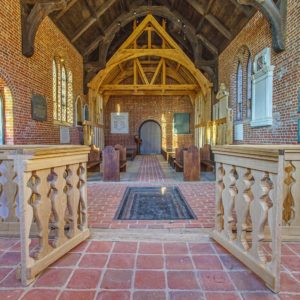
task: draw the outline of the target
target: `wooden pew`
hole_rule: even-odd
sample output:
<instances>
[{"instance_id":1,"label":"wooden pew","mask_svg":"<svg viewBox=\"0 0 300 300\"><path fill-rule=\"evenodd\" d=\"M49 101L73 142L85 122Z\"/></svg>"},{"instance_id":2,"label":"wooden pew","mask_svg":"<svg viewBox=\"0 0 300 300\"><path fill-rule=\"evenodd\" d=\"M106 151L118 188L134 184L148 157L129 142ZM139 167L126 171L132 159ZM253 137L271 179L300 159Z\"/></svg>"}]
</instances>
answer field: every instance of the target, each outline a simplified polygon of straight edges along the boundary
<instances>
[{"instance_id":1,"label":"wooden pew","mask_svg":"<svg viewBox=\"0 0 300 300\"><path fill-rule=\"evenodd\" d=\"M200 152L201 166L203 170L208 171L213 171L214 169L215 164L213 158L212 150L211 149L211 145L207 144L205 144L201 149L200 147Z\"/></svg>"},{"instance_id":2,"label":"wooden pew","mask_svg":"<svg viewBox=\"0 0 300 300\"><path fill-rule=\"evenodd\" d=\"M104 148L103 153L103 180L106 181L120 181L120 153L119 151L114 149L114 147L110 146L108 146Z\"/></svg>"},{"instance_id":3,"label":"wooden pew","mask_svg":"<svg viewBox=\"0 0 300 300\"><path fill-rule=\"evenodd\" d=\"M187 149L182 146L180 147L175 149L175 162L174 160L175 168L176 172L182 172L183 170L184 161L182 160L184 160L184 156L183 154L184 150L186 150Z\"/></svg>"},{"instance_id":4,"label":"wooden pew","mask_svg":"<svg viewBox=\"0 0 300 300\"><path fill-rule=\"evenodd\" d=\"M100 166L101 158L100 160L101 153L100 148L98 148L94 145L92 145L91 148L89 155L88 153L88 158L87 167L88 171L92 171L96 169L100 170Z\"/></svg>"},{"instance_id":5,"label":"wooden pew","mask_svg":"<svg viewBox=\"0 0 300 300\"><path fill-rule=\"evenodd\" d=\"M190 146L188 149L183 151L183 163L184 181L199 181L200 179L200 154L199 149L195 146Z\"/></svg>"},{"instance_id":6,"label":"wooden pew","mask_svg":"<svg viewBox=\"0 0 300 300\"><path fill-rule=\"evenodd\" d=\"M119 161L120 171L122 172L126 172L127 166L127 159L126 148L119 144L116 144L114 148L119 151L119 157L120 163Z\"/></svg>"}]
</instances>

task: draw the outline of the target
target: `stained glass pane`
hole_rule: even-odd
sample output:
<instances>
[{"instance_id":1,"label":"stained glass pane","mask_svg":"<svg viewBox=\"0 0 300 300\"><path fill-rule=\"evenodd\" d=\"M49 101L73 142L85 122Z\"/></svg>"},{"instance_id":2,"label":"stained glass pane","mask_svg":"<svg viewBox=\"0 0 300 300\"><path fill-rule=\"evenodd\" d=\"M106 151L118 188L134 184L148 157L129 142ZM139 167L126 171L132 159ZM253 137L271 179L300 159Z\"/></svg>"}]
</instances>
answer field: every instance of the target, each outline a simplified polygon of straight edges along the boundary
<instances>
[{"instance_id":1,"label":"stained glass pane","mask_svg":"<svg viewBox=\"0 0 300 300\"><path fill-rule=\"evenodd\" d=\"M62 66L61 75L61 113L62 111L61 120L64 122L68 121L67 120L67 77L66 70L64 66Z\"/></svg>"},{"instance_id":2,"label":"stained glass pane","mask_svg":"<svg viewBox=\"0 0 300 300\"><path fill-rule=\"evenodd\" d=\"M247 117L250 118L251 116L252 98L252 61L250 55L249 57L247 67Z\"/></svg>"},{"instance_id":3,"label":"stained glass pane","mask_svg":"<svg viewBox=\"0 0 300 300\"><path fill-rule=\"evenodd\" d=\"M241 64L238 65L237 78L237 120L241 120L242 118L242 107L243 89L243 73Z\"/></svg>"},{"instance_id":4,"label":"stained glass pane","mask_svg":"<svg viewBox=\"0 0 300 300\"><path fill-rule=\"evenodd\" d=\"M67 117L68 123L74 124L73 123L73 89L73 80L72 73L70 70L68 73L68 95L67 112Z\"/></svg>"},{"instance_id":5,"label":"stained glass pane","mask_svg":"<svg viewBox=\"0 0 300 300\"><path fill-rule=\"evenodd\" d=\"M61 65L59 64L57 64L57 120L60 121L61 121L61 95L62 93L61 88L62 84L61 79Z\"/></svg>"},{"instance_id":6,"label":"stained glass pane","mask_svg":"<svg viewBox=\"0 0 300 300\"><path fill-rule=\"evenodd\" d=\"M55 60L53 60L53 72L52 76L53 82L53 116L54 120L57 120L57 103L58 99L57 94L57 69Z\"/></svg>"}]
</instances>

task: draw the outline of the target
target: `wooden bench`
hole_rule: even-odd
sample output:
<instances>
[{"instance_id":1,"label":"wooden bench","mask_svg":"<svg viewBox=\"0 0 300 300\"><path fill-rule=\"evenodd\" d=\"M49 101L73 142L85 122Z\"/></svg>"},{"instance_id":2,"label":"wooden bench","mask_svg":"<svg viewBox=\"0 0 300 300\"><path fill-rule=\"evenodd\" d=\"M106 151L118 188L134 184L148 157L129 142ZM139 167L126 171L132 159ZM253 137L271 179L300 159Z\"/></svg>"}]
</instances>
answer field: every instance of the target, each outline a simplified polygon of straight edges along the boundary
<instances>
[{"instance_id":1,"label":"wooden bench","mask_svg":"<svg viewBox=\"0 0 300 300\"><path fill-rule=\"evenodd\" d=\"M184 161L184 157L183 152L188 149L181 146L181 147L175 149L175 162L174 160L175 168L176 172L182 172L183 170Z\"/></svg>"},{"instance_id":2,"label":"wooden bench","mask_svg":"<svg viewBox=\"0 0 300 300\"><path fill-rule=\"evenodd\" d=\"M87 170L90 171L95 171L95 169L101 170L100 169L100 165L101 161L100 156L101 158L101 153L100 148L98 148L94 145L92 145L91 148L90 152L88 155Z\"/></svg>"},{"instance_id":3,"label":"wooden bench","mask_svg":"<svg viewBox=\"0 0 300 300\"><path fill-rule=\"evenodd\" d=\"M126 172L127 166L127 159L126 148L119 144L118 144L114 146L115 150L119 151L119 158L120 162L119 163L120 171L122 172Z\"/></svg>"},{"instance_id":4,"label":"wooden bench","mask_svg":"<svg viewBox=\"0 0 300 300\"><path fill-rule=\"evenodd\" d=\"M119 151L114 149L114 147L110 146L106 146L108 147L105 147L102 154L103 154L103 180L106 181L120 181L120 153Z\"/></svg>"},{"instance_id":5,"label":"wooden bench","mask_svg":"<svg viewBox=\"0 0 300 300\"><path fill-rule=\"evenodd\" d=\"M175 162L176 156L175 158L175 153L171 153L168 157L168 162L173 169L175 168Z\"/></svg>"},{"instance_id":6,"label":"wooden bench","mask_svg":"<svg viewBox=\"0 0 300 300\"><path fill-rule=\"evenodd\" d=\"M126 146L126 151L127 159L131 160L132 161L134 160L137 154L137 146L135 145L128 145L130 146Z\"/></svg>"},{"instance_id":7,"label":"wooden bench","mask_svg":"<svg viewBox=\"0 0 300 300\"><path fill-rule=\"evenodd\" d=\"M183 151L183 163L184 181L199 181L200 179L200 154L199 149L195 146L190 146L188 149Z\"/></svg>"},{"instance_id":8,"label":"wooden bench","mask_svg":"<svg viewBox=\"0 0 300 300\"><path fill-rule=\"evenodd\" d=\"M200 155L201 163L200 161L201 168L205 171L213 171L215 166L215 163L213 159L213 155L212 153L211 146L212 145L206 144L201 148L200 149Z\"/></svg>"}]
</instances>

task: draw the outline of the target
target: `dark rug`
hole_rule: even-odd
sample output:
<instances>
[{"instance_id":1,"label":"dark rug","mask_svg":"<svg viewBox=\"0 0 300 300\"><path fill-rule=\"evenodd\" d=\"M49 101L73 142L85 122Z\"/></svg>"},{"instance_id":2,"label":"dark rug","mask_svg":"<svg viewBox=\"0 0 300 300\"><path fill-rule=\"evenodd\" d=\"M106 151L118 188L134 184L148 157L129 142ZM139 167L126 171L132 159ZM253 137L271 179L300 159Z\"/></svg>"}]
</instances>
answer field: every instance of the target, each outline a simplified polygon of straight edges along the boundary
<instances>
[{"instance_id":1,"label":"dark rug","mask_svg":"<svg viewBox=\"0 0 300 300\"><path fill-rule=\"evenodd\" d=\"M122 220L174 220L193 219L197 219L178 187L128 187L126 190L115 217L115 219Z\"/></svg>"}]
</instances>

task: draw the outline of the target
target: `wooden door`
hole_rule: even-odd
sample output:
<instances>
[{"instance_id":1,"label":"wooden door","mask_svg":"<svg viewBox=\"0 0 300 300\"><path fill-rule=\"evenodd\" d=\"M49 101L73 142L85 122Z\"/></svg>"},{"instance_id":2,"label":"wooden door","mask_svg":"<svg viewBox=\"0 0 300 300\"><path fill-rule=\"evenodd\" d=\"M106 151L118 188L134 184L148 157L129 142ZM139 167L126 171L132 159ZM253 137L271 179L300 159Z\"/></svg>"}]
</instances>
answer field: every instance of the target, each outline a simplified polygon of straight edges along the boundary
<instances>
[{"instance_id":1,"label":"wooden door","mask_svg":"<svg viewBox=\"0 0 300 300\"><path fill-rule=\"evenodd\" d=\"M161 138L162 140L161 133L161 129L158 123L157 123L153 121L147 121L141 126L140 131L140 136L142 140L141 148L140 149L141 154L160 154L161 152Z\"/></svg>"}]
</instances>

